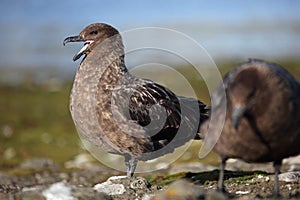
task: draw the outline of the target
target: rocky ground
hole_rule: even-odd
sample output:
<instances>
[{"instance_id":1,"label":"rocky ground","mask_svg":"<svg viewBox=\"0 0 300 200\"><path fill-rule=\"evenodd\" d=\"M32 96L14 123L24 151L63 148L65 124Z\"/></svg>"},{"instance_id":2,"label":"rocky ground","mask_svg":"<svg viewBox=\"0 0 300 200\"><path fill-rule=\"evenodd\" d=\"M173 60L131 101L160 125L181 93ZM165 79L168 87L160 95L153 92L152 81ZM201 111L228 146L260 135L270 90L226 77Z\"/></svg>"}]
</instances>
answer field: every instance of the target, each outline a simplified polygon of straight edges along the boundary
<instances>
[{"instance_id":1,"label":"rocky ground","mask_svg":"<svg viewBox=\"0 0 300 200\"><path fill-rule=\"evenodd\" d=\"M125 178L120 176L124 173L113 170L103 166L98 163L86 163L83 165L66 169L59 166L50 160L46 159L34 159L25 162L9 171L0 172L0 200L19 200L74 200L78 199L115 200L125 200L138 199L147 200L216 199L267 199L271 198L274 177L272 173L272 164L254 164L250 165L236 160L231 160L228 164L225 176L226 181L227 195L220 193L215 190L218 177L218 169L212 166L206 166L195 163L171 167L165 170L153 173L138 174L132 179ZM300 199L300 157L285 161L280 178L280 187L282 199Z\"/></svg>"}]
</instances>

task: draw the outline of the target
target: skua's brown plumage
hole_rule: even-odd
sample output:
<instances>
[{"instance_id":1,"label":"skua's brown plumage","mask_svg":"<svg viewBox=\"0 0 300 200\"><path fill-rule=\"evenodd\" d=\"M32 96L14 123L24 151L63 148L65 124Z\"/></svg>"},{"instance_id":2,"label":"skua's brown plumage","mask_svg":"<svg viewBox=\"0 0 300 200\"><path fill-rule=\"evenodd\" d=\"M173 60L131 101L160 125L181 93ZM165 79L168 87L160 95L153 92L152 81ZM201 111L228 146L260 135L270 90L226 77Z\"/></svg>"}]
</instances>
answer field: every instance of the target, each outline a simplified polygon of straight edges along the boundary
<instances>
[{"instance_id":1,"label":"skua's brown plumage","mask_svg":"<svg viewBox=\"0 0 300 200\"><path fill-rule=\"evenodd\" d=\"M212 96L212 110L217 117L211 119L211 126L205 136L208 142L217 141L214 149L221 157L221 165L218 189L224 191L223 179L225 166L227 158L236 158L241 159L247 162L255 162L259 163L266 162L273 162L275 171L274 195L279 196L278 175L282 160L287 157L296 155L300 153L300 86L298 81L286 70L278 65L255 59L250 59L249 62L240 65L228 73L219 87ZM216 127L220 126L222 116L225 116L225 122L221 134L217 133ZM221 111L221 106L226 106L226 113ZM207 129L209 120L202 125ZM226 93L221 93L224 88Z\"/></svg>"},{"instance_id":2,"label":"skua's brown plumage","mask_svg":"<svg viewBox=\"0 0 300 200\"><path fill-rule=\"evenodd\" d=\"M155 158L174 151L174 148L181 146L191 139L199 139L197 133L201 122L207 118L207 111L205 104L195 99L177 96L173 92L162 86L149 80L137 78L129 73L124 62L124 48L121 36L117 30L111 26L103 23L96 23L88 26L77 36L68 37L64 40L64 44L71 42L84 42L84 46L73 58L74 61L85 55L77 71L71 94L70 108L73 120L80 134L84 136L90 141L102 149L111 153L123 155L125 158L125 163L127 167L127 176L131 177L135 170L138 160L146 160Z\"/></svg>"}]
</instances>

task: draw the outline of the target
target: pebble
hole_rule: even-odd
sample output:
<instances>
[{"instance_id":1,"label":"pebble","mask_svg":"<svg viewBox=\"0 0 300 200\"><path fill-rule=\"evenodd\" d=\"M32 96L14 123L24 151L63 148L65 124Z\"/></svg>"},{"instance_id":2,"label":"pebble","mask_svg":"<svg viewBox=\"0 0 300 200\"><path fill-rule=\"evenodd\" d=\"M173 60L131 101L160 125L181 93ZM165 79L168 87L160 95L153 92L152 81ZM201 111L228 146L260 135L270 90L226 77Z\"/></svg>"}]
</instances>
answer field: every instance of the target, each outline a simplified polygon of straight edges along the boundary
<instances>
[{"instance_id":1,"label":"pebble","mask_svg":"<svg viewBox=\"0 0 300 200\"><path fill-rule=\"evenodd\" d=\"M205 196L204 195L205 193L203 189L202 189L198 186L194 185L187 181L183 180L178 180L169 185L169 187L164 191L158 192L155 196L150 199L153 200L177 200L188 199L193 200L200 199Z\"/></svg>"},{"instance_id":2,"label":"pebble","mask_svg":"<svg viewBox=\"0 0 300 200\"><path fill-rule=\"evenodd\" d=\"M280 181L289 182L298 182L296 181L300 180L300 171L296 172L288 172L282 173L279 175L279 179Z\"/></svg>"},{"instance_id":3,"label":"pebble","mask_svg":"<svg viewBox=\"0 0 300 200\"><path fill-rule=\"evenodd\" d=\"M249 191L236 191L236 194L244 195L245 194L249 194L251 192Z\"/></svg>"},{"instance_id":4,"label":"pebble","mask_svg":"<svg viewBox=\"0 0 300 200\"><path fill-rule=\"evenodd\" d=\"M92 188L98 192L104 193L108 195L126 195L135 194L144 196L145 193L151 191L150 188L151 186L149 182L145 179L141 177L126 178L128 177L126 176L113 176L109 178L105 182L97 184Z\"/></svg>"},{"instance_id":5,"label":"pebble","mask_svg":"<svg viewBox=\"0 0 300 200\"><path fill-rule=\"evenodd\" d=\"M175 181L171 184L169 186L166 190L157 192L152 198L151 196L151 200L181 200L185 199L192 200L206 199L213 200L217 199L222 200L227 200L228 198L223 194L219 192L215 191L206 192L202 187L196 185L189 182L185 180L179 180Z\"/></svg>"},{"instance_id":6,"label":"pebble","mask_svg":"<svg viewBox=\"0 0 300 200\"><path fill-rule=\"evenodd\" d=\"M116 184L109 181L106 182L97 184L93 187L93 189L99 191L97 192L102 192L107 194L108 195L118 195L122 194L126 192L126 190L123 184Z\"/></svg>"},{"instance_id":7,"label":"pebble","mask_svg":"<svg viewBox=\"0 0 300 200\"><path fill-rule=\"evenodd\" d=\"M62 182L58 182L53 184L48 188L42 192L43 196L47 199L45 200L75 200L78 198L75 198L72 196L71 189L68 185Z\"/></svg>"},{"instance_id":8,"label":"pebble","mask_svg":"<svg viewBox=\"0 0 300 200\"><path fill-rule=\"evenodd\" d=\"M284 165L288 166L288 171L299 171L300 169L300 155L297 156L288 158L287 158L283 160L283 165L286 166Z\"/></svg>"}]
</instances>

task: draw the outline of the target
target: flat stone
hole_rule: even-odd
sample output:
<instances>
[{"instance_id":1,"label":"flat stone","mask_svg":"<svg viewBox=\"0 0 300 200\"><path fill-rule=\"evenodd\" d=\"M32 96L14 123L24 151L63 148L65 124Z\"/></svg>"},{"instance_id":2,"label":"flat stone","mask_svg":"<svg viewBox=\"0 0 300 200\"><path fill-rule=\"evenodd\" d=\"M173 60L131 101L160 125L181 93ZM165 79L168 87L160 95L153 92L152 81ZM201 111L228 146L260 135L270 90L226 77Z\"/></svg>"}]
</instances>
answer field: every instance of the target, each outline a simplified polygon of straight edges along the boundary
<instances>
[{"instance_id":1,"label":"flat stone","mask_svg":"<svg viewBox=\"0 0 300 200\"><path fill-rule=\"evenodd\" d=\"M128 178L125 176L112 176L106 181L102 183L97 184L92 188L98 192L104 193L111 196L129 196L136 195L136 197L142 198L146 193L150 193L151 192L150 188L151 186L149 182L145 179L141 177L138 177Z\"/></svg>"},{"instance_id":2,"label":"flat stone","mask_svg":"<svg viewBox=\"0 0 300 200\"><path fill-rule=\"evenodd\" d=\"M297 156L288 158L287 158L283 160L283 166L285 169L286 167L288 171L300 171L300 155Z\"/></svg>"},{"instance_id":3,"label":"flat stone","mask_svg":"<svg viewBox=\"0 0 300 200\"><path fill-rule=\"evenodd\" d=\"M289 182L298 182L296 181L300 180L300 173L299 171L297 172L288 172L282 173L279 175L279 179L280 181Z\"/></svg>"},{"instance_id":4,"label":"flat stone","mask_svg":"<svg viewBox=\"0 0 300 200\"><path fill-rule=\"evenodd\" d=\"M109 181L106 182L97 184L93 187L96 191L105 193L109 195L118 195L122 194L126 192L125 186L123 184L119 184L113 183Z\"/></svg>"},{"instance_id":5,"label":"flat stone","mask_svg":"<svg viewBox=\"0 0 300 200\"><path fill-rule=\"evenodd\" d=\"M173 182L166 190L158 192L150 199L153 200L158 200L156 199L163 200L179 200L186 199L193 200L204 199L205 195L205 190L202 188L187 181L183 180L180 180Z\"/></svg>"}]
</instances>

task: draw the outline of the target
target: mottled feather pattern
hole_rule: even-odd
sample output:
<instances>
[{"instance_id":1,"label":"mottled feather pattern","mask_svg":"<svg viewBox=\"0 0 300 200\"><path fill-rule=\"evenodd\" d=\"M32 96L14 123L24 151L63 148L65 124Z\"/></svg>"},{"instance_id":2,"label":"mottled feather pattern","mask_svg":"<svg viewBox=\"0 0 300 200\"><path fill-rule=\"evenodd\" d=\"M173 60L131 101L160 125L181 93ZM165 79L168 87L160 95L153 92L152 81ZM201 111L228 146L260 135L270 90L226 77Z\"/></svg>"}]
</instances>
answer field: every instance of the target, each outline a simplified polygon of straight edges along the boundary
<instances>
[{"instance_id":1,"label":"mottled feather pattern","mask_svg":"<svg viewBox=\"0 0 300 200\"><path fill-rule=\"evenodd\" d=\"M173 152L175 148L185 144L185 143L194 138L199 139L197 134L199 127L203 120L207 118L207 111L204 104L196 99L181 97L177 96L172 92L166 88L150 80L137 78L129 73L125 65L124 58L124 48L121 36L118 31L109 25L101 23L96 23L88 26L77 36L72 36L65 39L64 44L71 42L85 42L84 48L78 52L74 57L74 61L85 55L77 71L73 86L70 105L72 117L79 132L90 141L104 150L112 153L124 155L127 168L127 175L132 176L135 169L137 160L147 160L159 157L167 153Z\"/></svg>"}]
</instances>

